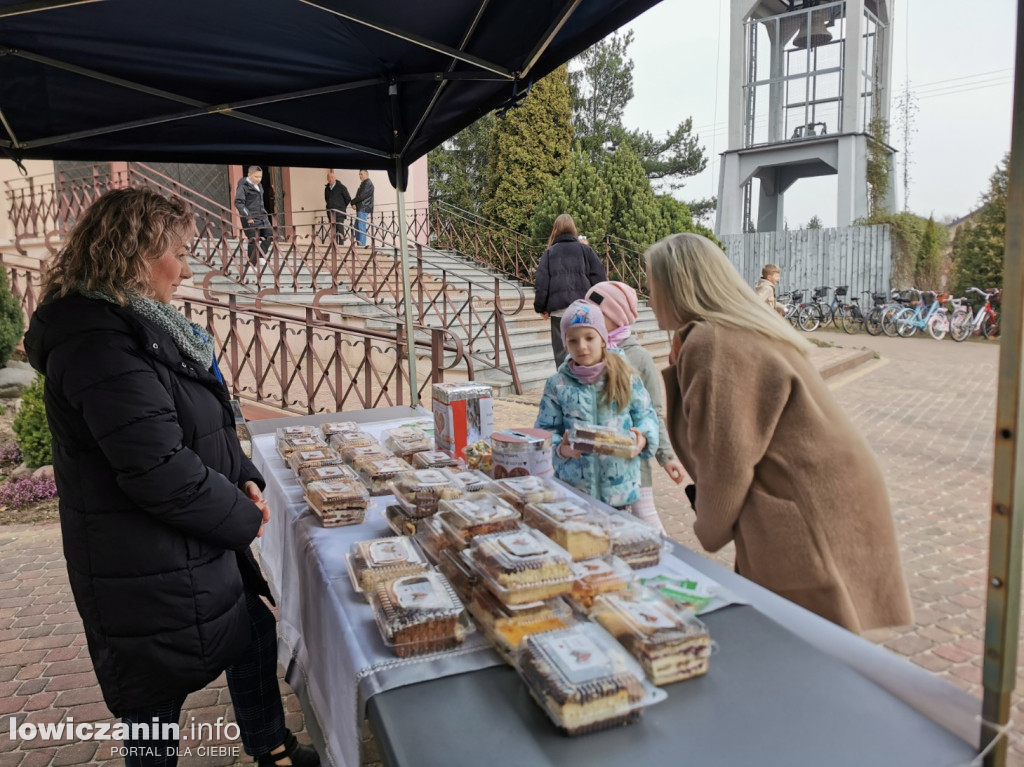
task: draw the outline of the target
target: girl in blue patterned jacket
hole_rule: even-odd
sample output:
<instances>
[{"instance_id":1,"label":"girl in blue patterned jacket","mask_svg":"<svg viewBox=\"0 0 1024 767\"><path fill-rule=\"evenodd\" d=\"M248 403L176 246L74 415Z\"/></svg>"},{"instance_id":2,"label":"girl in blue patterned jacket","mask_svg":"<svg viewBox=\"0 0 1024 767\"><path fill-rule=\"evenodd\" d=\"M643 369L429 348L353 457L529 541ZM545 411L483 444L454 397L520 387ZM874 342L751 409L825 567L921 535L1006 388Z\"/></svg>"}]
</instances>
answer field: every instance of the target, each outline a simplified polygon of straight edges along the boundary
<instances>
[{"instance_id":1,"label":"girl in blue patterned jacket","mask_svg":"<svg viewBox=\"0 0 1024 767\"><path fill-rule=\"evenodd\" d=\"M557 372L547 380L535 427L553 432L554 462L555 475L563 481L614 507L627 508L640 497L640 459L652 457L658 448L659 424L648 393L640 379L620 354L607 349L608 335L603 315L596 305L586 301L576 301L567 308L561 320L561 333L568 355ZM634 456L628 459L596 454L583 454L572 449L566 438L567 432L574 425L598 424L632 434L635 443Z\"/></svg>"}]
</instances>

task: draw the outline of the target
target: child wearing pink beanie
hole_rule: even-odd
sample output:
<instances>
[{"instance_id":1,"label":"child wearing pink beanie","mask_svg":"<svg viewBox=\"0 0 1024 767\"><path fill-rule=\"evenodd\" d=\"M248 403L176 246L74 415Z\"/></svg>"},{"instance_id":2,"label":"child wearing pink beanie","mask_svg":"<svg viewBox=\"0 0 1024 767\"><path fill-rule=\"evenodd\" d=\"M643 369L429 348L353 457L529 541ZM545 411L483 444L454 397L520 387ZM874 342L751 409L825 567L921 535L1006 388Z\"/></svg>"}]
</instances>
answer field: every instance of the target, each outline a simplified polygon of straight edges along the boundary
<instances>
[{"instance_id":1,"label":"child wearing pink beanie","mask_svg":"<svg viewBox=\"0 0 1024 767\"><path fill-rule=\"evenodd\" d=\"M631 326L638 318L638 303L636 290L622 282L606 281L594 285L586 295L586 300L598 305L602 311L608 335L608 348L618 348L640 377L648 392L659 422L660 436L658 447L654 457L676 484L682 483L686 475L682 465L673 452L664 420L664 400L660 375L650 354L632 333ZM639 499L630 506L633 514L662 532L664 528L654 503L653 478L650 459L644 459L641 463L641 486Z\"/></svg>"}]
</instances>

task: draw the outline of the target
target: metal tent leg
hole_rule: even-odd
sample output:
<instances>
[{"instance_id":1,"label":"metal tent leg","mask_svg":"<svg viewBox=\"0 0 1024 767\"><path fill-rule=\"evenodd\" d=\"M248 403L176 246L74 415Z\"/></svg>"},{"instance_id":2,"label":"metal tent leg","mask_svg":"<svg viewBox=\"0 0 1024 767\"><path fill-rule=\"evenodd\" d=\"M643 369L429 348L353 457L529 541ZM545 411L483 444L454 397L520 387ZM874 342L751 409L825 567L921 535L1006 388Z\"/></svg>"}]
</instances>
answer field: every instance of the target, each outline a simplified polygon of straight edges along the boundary
<instances>
[{"instance_id":1,"label":"metal tent leg","mask_svg":"<svg viewBox=\"0 0 1024 767\"><path fill-rule=\"evenodd\" d=\"M416 364L415 329L414 325L409 267L409 256L406 232L406 218L403 182L404 177L400 159L396 164L397 200L399 227L399 242L404 299L406 336L408 353L408 369L410 392L410 405L415 408L420 402Z\"/></svg>"}]
</instances>

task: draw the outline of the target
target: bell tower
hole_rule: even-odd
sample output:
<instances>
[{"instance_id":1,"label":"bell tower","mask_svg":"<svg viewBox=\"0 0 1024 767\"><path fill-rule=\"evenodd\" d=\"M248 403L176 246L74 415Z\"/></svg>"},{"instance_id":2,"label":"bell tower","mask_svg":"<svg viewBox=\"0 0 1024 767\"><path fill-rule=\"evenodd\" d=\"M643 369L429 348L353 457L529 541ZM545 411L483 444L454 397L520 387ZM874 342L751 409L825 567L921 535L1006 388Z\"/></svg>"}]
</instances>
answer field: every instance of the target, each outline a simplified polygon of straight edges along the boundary
<instances>
[{"instance_id":1,"label":"bell tower","mask_svg":"<svg viewBox=\"0 0 1024 767\"><path fill-rule=\"evenodd\" d=\"M867 162L869 146L880 126L889 123L892 0L730 0L729 147L721 156L716 234L744 233L752 222L758 232L784 229L784 193L802 178L837 175L838 195L837 226L845 227L868 214ZM894 178L885 194L887 207L893 206ZM757 199L752 199L753 179L759 180ZM882 148L891 155L893 150L883 143Z\"/></svg>"}]
</instances>

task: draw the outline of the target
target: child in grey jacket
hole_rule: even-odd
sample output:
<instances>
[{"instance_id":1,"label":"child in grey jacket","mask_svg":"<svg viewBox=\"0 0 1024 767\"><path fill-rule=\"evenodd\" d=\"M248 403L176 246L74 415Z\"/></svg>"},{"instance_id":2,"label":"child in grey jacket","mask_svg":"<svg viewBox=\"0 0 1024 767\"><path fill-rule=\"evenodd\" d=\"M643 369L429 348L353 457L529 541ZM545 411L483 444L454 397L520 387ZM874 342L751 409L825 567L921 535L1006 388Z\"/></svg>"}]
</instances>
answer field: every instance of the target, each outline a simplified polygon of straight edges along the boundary
<instances>
[{"instance_id":1,"label":"child in grey jacket","mask_svg":"<svg viewBox=\"0 0 1024 767\"><path fill-rule=\"evenodd\" d=\"M686 476L684 468L673 452L666 429L664 417L664 400L660 375L650 354L631 332L631 327L638 317L638 304L636 290L622 282L606 281L594 285L585 296L587 300L600 306L609 332L609 347L619 349L640 377L648 391L659 421L660 433L659 445L654 457L676 484L682 483ZM634 515L664 533L664 529L654 502L653 479L650 459L643 459L641 463L641 480L640 499L630 506Z\"/></svg>"}]
</instances>

